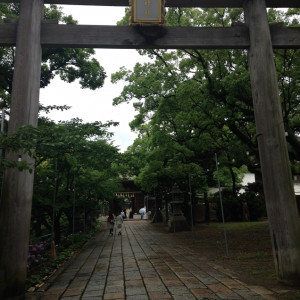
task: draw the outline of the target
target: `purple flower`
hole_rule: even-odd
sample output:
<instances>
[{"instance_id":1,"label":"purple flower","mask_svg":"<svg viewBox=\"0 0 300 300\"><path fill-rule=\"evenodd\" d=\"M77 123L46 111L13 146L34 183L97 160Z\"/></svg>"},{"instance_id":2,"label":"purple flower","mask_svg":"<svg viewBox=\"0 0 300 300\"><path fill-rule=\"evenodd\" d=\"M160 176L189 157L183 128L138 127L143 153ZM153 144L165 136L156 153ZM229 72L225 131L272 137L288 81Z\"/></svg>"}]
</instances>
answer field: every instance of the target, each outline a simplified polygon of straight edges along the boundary
<instances>
[{"instance_id":1,"label":"purple flower","mask_svg":"<svg viewBox=\"0 0 300 300\"><path fill-rule=\"evenodd\" d=\"M44 259L42 256L43 250L44 252L45 243L42 242L38 244L28 245L29 249L28 247L27 265L27 269L28 269L34 264L38 264Z\"/></svg>"}]
</instances>

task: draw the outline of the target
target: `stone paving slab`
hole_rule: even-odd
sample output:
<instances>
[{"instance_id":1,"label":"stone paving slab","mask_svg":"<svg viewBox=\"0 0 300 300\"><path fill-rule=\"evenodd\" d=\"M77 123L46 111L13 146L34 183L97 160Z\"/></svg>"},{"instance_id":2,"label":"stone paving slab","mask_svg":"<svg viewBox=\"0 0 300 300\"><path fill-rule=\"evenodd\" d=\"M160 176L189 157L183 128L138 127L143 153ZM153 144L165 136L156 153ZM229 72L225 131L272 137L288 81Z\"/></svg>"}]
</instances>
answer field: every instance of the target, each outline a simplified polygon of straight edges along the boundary
<instances>
[{"instance_id":1,"label":"stone paving slab","mask_svg":"<svg viewBox=\"0 0 300 300\"><path fill-rule=\"evenodd\" d=\"M125 221L121 236L109 236L107 229L103 227L86 245L81 252L71 259L63 268L35 293L28 293L25 298L29 300L82 299L98 300L115 299L139 300L148 299L219 299L275 299L274 292L258 286L248 286L235 278L229 270L209 262L203 257L199 257L192 244L173 233L166 233L158 226L142 219L141 221Z\"/></svg>"}]
</instances>

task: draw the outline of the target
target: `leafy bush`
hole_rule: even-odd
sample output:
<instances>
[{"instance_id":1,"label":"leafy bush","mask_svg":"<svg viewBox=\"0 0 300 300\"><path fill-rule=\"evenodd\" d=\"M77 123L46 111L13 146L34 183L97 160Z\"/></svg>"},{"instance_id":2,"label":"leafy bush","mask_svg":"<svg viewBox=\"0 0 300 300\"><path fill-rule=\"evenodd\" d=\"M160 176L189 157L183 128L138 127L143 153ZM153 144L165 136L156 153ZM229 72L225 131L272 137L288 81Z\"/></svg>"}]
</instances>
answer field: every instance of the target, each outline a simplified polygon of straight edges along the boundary
<instances>
[{"instance_id":1,"label":"leafy bush","mask_svg":"<svg viewBox=\"0 0 300 300\"><path fill-rule=\"evenodd\" d=\"M69 236L65 239L62 242L57 248L57 252L58 254L56 260L52 261L49 253L44 253L43 259L40 261L43 261L43 264L35 274L30 274L27 278L26 283L26 287L27 291L30 287L33 287L41 283L45 277L49 276L53 271L61 266L64 262L70 258L73 253L84 245L93 235L97 231L98 226L91 230L87 234L79 233ZM30 257L29 260L34 261L36 256L37 258L39 253L42 257L42 254L38 251L42 251L42 248L45 249L45 247L41 246L42 242L37 248L36 245L30 245L31 252L35 257Z\"/></svg>"},{"instance_id":2,"label":"leafy bush","mask_svg":"<svg viewBox=\"0 0 300 300\"><path fill-rule=\"evenodd\" d=\"M243 201L247 204L249 212L250 221L256 221L260 219L261 218L266 217L266 212L265 199L252 191L250 191L243 194L239 197L241 201Z\"/></svg>"},{"instance_id":3,"label":"leafy bush","mask_svg":"<svg viewBox=\"0 0 300 300\"><path fill-rule=\"evenodd\" d=\"M235 197L232 195L231 191L225 190L222 191L222 200L224 213L224 217L226 221L245 221L245 208L247 211L249 221L256 221L262 218L266 217L266 211L265 200L261 190L261 187L257 184L249 184L244 193L239 195ZM220 201L217 193L214 198L217 204L217 208L216 210L217 216L220 221L222 220Z\"/></svg>"},{"instance_id":4,"label":"leafy bush","mask_svg":"<svg viewBox=\"0 0 300 300\"><path fill-rule=\"evenodd\" d=\"M237 221L241 220L241 210L242 212L241 204L238 198L233 196L226 193L222 193L222 200L224 216L225 221ZM217 212L217 217L221 222L222 220L222 215L220 202L218 199L217 203L216 214Z\"/></svg>"},{"instance_id":5,"label":"leafy bush","mask_svg":"<svg viewBox=\"0 0 300 300\"><path fill-rule=\"evenodd\" d=\"M47 247L46 243L42 242L38 244L30 244L29 247L28 255L27 260L27 269L31 269L31 268L40 264L44 261L44 259L45 251Z\"/></svg>"}]
</instances>

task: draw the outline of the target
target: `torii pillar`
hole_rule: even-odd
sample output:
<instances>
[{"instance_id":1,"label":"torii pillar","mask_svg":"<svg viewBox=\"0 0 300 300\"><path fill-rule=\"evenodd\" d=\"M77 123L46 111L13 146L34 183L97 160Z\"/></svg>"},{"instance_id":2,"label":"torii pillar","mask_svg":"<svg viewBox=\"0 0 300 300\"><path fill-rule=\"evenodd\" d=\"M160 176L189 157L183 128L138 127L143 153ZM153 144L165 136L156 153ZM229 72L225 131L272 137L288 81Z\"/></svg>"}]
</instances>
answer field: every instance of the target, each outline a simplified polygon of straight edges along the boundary
<instances>
[{"instance_id":1,"label":"torii pillar","mask_svg":"<svg viewBox=\"0 0 300 300\"><path fill-rule=\"evenodd\" d=\"M267 211L270 227L275 265L278 279L286 283L293 284L300 284L300 223L292 181L292 177L286 141L275 65L265 0L245 0L244 7L246 22L249 28L250 38L249 61L256 128L262 174Z\"/></svg>"},{"instance_id":2,"label":"torii pillar","mask_svg":"<svg viewBox=\"0 0 300 300\"><path fill-rule=\"evenodd\" d=\"M16 168L10 168L5 171L0 206L0 299L12 298L17 299L23 297L25 292L26 269L29 238L34 175L28 171L20 171ZM8 130L8 134L14 133L22 126L37 125L38 116L42 50L40 40L41 25L42 21L44 4L42 0L22 0L20 3L20 16L18 21L12 95L11 102L10 118ZM6 154L6 159L13 161L17 161L20 154L23 161L25 160L34 167L34 159L21 152L10 152Z\"/></svg>"}]
</instances>

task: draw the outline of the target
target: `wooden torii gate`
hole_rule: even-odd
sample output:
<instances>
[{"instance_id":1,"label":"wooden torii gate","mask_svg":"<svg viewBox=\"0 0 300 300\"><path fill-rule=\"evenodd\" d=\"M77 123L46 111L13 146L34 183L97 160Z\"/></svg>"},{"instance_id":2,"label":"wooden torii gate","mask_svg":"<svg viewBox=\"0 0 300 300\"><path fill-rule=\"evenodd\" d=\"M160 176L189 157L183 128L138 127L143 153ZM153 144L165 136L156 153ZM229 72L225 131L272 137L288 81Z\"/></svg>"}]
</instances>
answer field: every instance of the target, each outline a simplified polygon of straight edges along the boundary
<instances>
[{"instance_id":1,"label":"wooden torii gate","mask_svg":"<svg viewBox=\"0 0 300 300\"><path fill-rule=\"evenodd\" d=\"M15 132L20 126L37 125L39 99L41 52L42 47L75 47L145 49L155 48L172 49L219 49L232 48L249 49L250 72L255 116L263 182L273 247L274 259L279 280L289 283L300 284L300 225L299 216L297 212L284 130L272 48L300 48L300 29L269 26L265 7L291 7L300 8L300 0L168 0L166 5L170 7L244 7L245 17L245 25L226 28L200 28L164 27L156 38L149 39L136 28L129 27L76 25L60 25L43 21L43 4L60 4L118 6L129 6L128 0L0 0L0 2L15 3L20 2L20 16L18 22L0 24L0 46L16 46L16 51L9 128L9 133ZM0 208L0 298L23 296L26 274L27 246L28 245L33 187L33 174L15 169L5 170ZM30 163L34 163L33 159L22 153L11 152L6 154L7 159L16 161L20 155Z\"/></svg>"}]
</instances>

